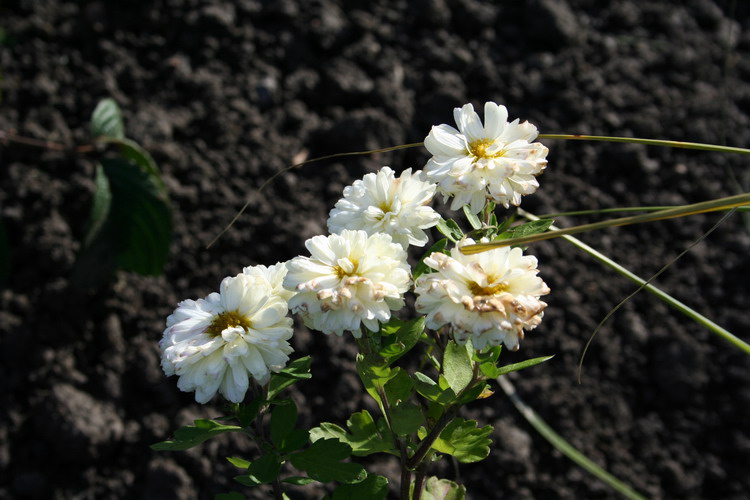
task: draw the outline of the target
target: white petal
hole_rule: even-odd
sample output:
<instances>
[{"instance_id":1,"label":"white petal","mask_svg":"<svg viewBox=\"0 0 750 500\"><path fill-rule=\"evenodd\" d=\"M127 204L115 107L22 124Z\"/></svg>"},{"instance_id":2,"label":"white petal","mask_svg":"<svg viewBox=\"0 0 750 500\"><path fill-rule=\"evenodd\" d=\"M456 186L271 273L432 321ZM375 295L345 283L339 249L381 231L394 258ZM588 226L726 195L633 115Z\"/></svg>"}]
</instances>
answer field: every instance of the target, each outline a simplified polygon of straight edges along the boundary
<instances>
[{"instance_id":1,"label":"white petal","mask_svg":"<svg viewBox=\"0 0 750 500\"><path fill-rule=\"evenodd\" d=\"M498 138L502 133L507 123L508 113L506 107L492 102L487 102L484 109L485 111L484 117L485 123L484 127L485 137L493 139Z\"/></svg>"}]
</instances>

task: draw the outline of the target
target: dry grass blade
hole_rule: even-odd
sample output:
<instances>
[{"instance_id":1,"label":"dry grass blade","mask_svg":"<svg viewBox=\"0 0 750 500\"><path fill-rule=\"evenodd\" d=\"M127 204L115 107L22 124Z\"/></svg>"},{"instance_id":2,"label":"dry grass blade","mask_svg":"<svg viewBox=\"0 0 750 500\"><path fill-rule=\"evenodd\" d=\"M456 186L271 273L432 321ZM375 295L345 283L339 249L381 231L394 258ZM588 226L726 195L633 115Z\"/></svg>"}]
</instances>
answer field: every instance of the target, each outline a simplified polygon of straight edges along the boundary
<instances>
[{"instance_id":1,"label":"dry grass blade","mask_svg":"<svg viewBox=\"0 0 750 500\"><path fill-rule=\"evenodd\" d=\"M681 206L649 213L607 220L600 222L576 226L569 228L555 230L529 236L463 246L460 250L465 254L469 255L487 251L497 248L512 245L524 245L539 241L611 227L616 227L641 223L652 222L698 214L725 210L750 204L750 193L744 193L739 195L731 196L694 204Z\"/></svg>"}]
</instances>

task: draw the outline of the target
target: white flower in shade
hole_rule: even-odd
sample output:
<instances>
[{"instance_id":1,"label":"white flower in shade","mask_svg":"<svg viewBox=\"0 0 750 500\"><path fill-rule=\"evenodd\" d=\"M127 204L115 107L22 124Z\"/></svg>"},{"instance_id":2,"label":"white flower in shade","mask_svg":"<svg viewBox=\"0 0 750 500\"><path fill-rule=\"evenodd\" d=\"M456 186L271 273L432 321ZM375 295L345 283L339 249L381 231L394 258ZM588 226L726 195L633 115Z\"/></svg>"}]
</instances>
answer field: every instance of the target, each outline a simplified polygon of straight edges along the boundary
<instances>
[{"instance_id":1,"label":"white flower in shade","mask_svg":"<svg viewBox=\"0 0 750 500\"><path fill-rule=\"evenodd\" d=\"M186 392L195 391L196 402L207 403L218 391L231 402L243 402L251 378L263 385L269 381L271 372L277 372L286 365L293 350L287 341L293 336L292 319L287 317L288 309L287 301L274 290L268 276L283 280L284 264L255 270L246 267L245 273L223 279L219 293L212 293L204 299L182 301L167 319L167 327L160 342L162 353L161 365L167 376L178 375L178 388Z\"/></svg>"},{"instance_id":2,"label":"white flower in shade","mask_svg":"<svg viewBox=\"0 0 750 500\"><path fill-rule=\"evenodd\" d=\"M438 190L446 197L454 196L450 209L456 210L468 204L473 213L481 212L487 198L505 206L520 204L521 196L533 193L539 186L536 176L542 173L547 164L546 157L549 150L540 143L531 143L538 135L536 127L528 122L520 123L518 119L508 123L508 113L506 107L488 101L485 105L484 126L470 103L454 110L454 117L459 130L445 124L433 126L424 143L429 152L433 155L425 167L424 171L428 179L438 184Z\"/></svg>"},{"instance_id":3,"label":"white flower in shade","mask_svg":"<svg viewBox=\"0 0 750 500\"><path fill-rule=\"evenodd\" d=\"M287 263L288 271L283 287L298 292L288 303L292 312L299 313L308 327L328 334L335 333L340 336L347 330L357 338L361 337L361 324L373 331L379 330L379 322L386 322L390 319L392 310L397 310L404 306L403 296L411 283L406 251L388 235L383 233L368 235L365 231L344 230L339 234L316 236L305 242L311 257L298 256Z\"/></svg>"},{"instance_id":4,"label":"white flower in shade","mask_svg":"<svg viewBox=\"0 0 750 500\"><path fill-rule=\"evenodd\" d=\"M378 172L368 174L343 190L344 197L337 202L328 219L328 228L331 233L339 233L345 229L363 230L370 234L379 232L388 234L405 249L408 245L423 246L428 242L428 235L422 230L436 225L441 217L429 205L436 191L436 185L422 180L420 171L412 173L411 169L404 170L397 179L393 170L386 166Z\"/></svg>"},{"instance_id":5,"label":"white flower in shade","mask_svg":"<svg viewBox=\"0 0 750 500\"><path fill-rule=\"evenodd\" d=\"M489 345L495 346L503 343L512 350L517 350L526 330L534 329L541 321L546 304L538 298L550 292L549 288L537 275L537 259L532 256L524 256L521 249L504 247L473 255L464 255L456 246L449 255L435 252L423 261L437 272L420 276L416 283L416 308L419 313L426 314L426 326L434 330L448 325L456 341L462 345L471 337L475 349L480 350ZM464 239L460 245L475 244L472 239Z\"/></svg>"}]
</instances>

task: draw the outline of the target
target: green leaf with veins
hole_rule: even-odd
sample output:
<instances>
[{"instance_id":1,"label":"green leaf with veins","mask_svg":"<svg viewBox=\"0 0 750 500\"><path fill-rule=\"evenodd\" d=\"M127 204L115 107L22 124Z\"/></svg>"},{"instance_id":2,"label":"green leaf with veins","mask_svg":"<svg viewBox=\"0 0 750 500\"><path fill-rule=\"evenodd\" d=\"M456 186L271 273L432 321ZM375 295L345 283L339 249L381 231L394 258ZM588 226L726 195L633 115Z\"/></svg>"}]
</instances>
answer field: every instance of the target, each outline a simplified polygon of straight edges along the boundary
<instances>
[{"instance_id":1,"label":"green leaf with veins","mask_svg":"<svg viewBox=\"0 0 750 500\"><path fill-rule=\"evenodd\" d=\"M238 457L227 457L227 461L228 461L234 466L241 469L245 469L249 467L251 464L251 462L242 458Z\"/></svg>"},{"instance_id":2,"label":"green leaf with veins","mask_svg":"<svg viewBox=\"0 0 750 500\"><path fill-rule=\"evenodd\" d=\"M464 205L463 210L468 222L474 230L478 230L482 228L482 223L477 215L472 213L470 209L469 205Z\"/></svg>"},{"instance_id":3,"label":"green leaf with veins","mask_svg":"<svg viewBox=\"0 0 750 500\"><path fill-rule=\"evenodd\" d=\"M124 138L124 127L120 109L115 100L107 97L99 102L92 114L91 121L91 133L95 138L102 136L120 138Z\"/></svg>"},{"instance_id":4,"label":"green leaf with veins","mask_svg":"<svg viewBox=\"0 0 750 500\"><path fill-rule=\"evenodd\" d=\"M397 404L391 408L392 424L393 432L400 436L406 436L415 432L425 423L425 419L421 409L417 404L408 401Z\"/></svg>"},{"instance_id":5,"label":"green leaf with veins","mask_svg":"<svg viewBox=\"0 0 750 500\"><path fill-rule=\"evenodd\" d=\"M332 496L332 500L384 500L388 493L388 478L370 473L365 480L357 484L341 485L337 487Z\"/></svg>"},{"instance_id":6,"label":"green leaf with veins","mask_svg":"<svg viewBox=\"0 0 750 500\"><path fill-rule=\"evenodd\" d=\"M276 405L272 412L270 422L270 435L272 441L278 448L283 441L294 429L297 419L297 409L295 404L290 400L283 400L280 404Z\"/></svg>"},{"instance_id":7,"label":"green leaf with veins","mask_svg":"<svg viewBox=\"0 0 750 500\"><path fill-rule=\"evenodd\" d=\"M352 454L356 456L366 456L374 453L383 452L399 455L390 433L383 418L379 419L377 426L368 410L364 410L351 415L347 422L349 432L337 425L325 422L310 431L310 437L315 442L322 439L334 438L349 445L352 449Z\"/></svg>"},{"instance_id":8,"label":"green leaf with veins","mask_svg":"<svg viewBox=\"0 0 750 500\"><path fill-rule=\"evenodd\" d=\"M518 363L507 365L497 368L497 374L492 376L492 378L496 378L499 376L504 375L511 372L520 370L545 362L553 358L554 354L549 356L546 356L529 359Z\"/></svg>"},{"instance_id":9,"label":"green leaf with veins","mask_svg":"<svg viewBox=\"0 0 750 500\"><path fill-rule=\"evenodd\" d=\"M174 434L174 439L158 443L151 445L151 449L157 451L182 451L193 447L215 436L228 432L244 432L243 427L222 424L213 420L199 419L194 422L195 426L188 426L178 429Z\"/></svg>"},{"instance_id":10,"label":"green leaf with veins","mask_svg":"<svg viewBox=\"0 0 750 500\"><path fill-rule=\"evenodd\" d=\"M472 420L467 421L460 417L454 419L442 432L432 447L439 452L454 456L459 462L466 463L470 463L479 461L487 457L489 453L489 448L491 441L488 436L492 433L492 426L487 426L480 428L477 427L477 422Z\"/></svg>"},{"instance_id":11,"label":"green leaf with veins","mask_svg":"<svg viewBox=\"0 0 750 500\"><path fill-rule=\"evenodd\" d=\"M301 486L315 482L317 481L309 477L299 476L292 476L281 480L283 482L299 486Z\"/></svg>"},{"instance_id":12,"label":"green leaf with veins","mask_svg":"<svg viewBox=\"0 0 750 500\"><path fill-rule=\"evenodd\" d=\"M408 400L412 394L413 384L411 377L404 370L398 370L395 376L386 382L384 386L384 390L390 404L392 406L399 402Z\"/></svg>"},{"instance_id":13,"label":"green leaf with veins","mask_svg":"<svg viewBox=\"0 0 750 500\"><path fill-rule=\"evenodd\" d=\"M252 462L246 469L245 474L234 477L235 481L247 486L256 486L262 484L272 483L279 475L281 466L281 462L278 456L272 453L269 453Z\"/></svg>"},{"instance_id":14,"label":"green leaf with veins","mask_svg":"<svg viewBox=\"0 0 750 500\"><path fill-rule=\"evenodd\" d=\"M450 240L455 243L463 238L464 234L460 227L454 220L450 219L446 220L441 218L441 219L436 226L436 229Z\"/></svg>"},{"instance_id":15,"label":"green leaf with veins","mask_svg":"<svg viewBox=\"0 0 750 500\"><path fill-rule=\"evenodd\" d=\"M453 402L456 398L455 392L449 388L445 389L440 387L436 382L426 375L420 372L415 372L413 382L418 393L429 400L444 406Z\"/></svg>"},{"instance_id":16,"label":"green leaf with veins","mask_svg":"<svg viewBox=\"0 0 750 500\"><path fill-rule=\"evenodd\" d=\"M282 391L286 388L301 380L310 379L312 376L310 372L311 360L310 356L305 356L289 363L284 369L277 373L273 373L269 384L268 401L272 400Z\"/></svg>"},{"instance_id":17,"label":"green leaf with veins","mask_svg":"<svg viewBox=\"0 0 750 500\"><path fill-rule=\"evenodd\" d=\"M498 235L495 239L500 240L525 237L545 232L554 223L554 219L542 219L533 221L510 228Z\"/></svg>"},{"instance_id":18,"label":"green leaf with veins","mask_svg":"<svg viewBox=\"0 0 750 500\"><path fill-rule=\"evenodd\" d=\"M367 475L363 467L360 464L341 462L352 454L352 449L349 445L341 442L337 439L332 439L323 439L316 441L307 449L301 452L290 455L289 459L293 466L306 472L311 478L323 482L336 481L342 483L356 483L365 479Z\"/></svg>"},{"instance_id":19,"label":"green leaf with veins","mask_svg":"<svg viewBox=\"0 0 750 500\"><path fill-rule=\"evenodd\" d=\"M473 364L468 349L468 344L464 345L458 345L455 341L451 340L446 347L443 360L443 373L451 389L457 394L467 386L471 382L473 375Z\"/></svg>"},{"instance_id":20,"label":"green leaf with veins","mask_svg":"<svg viewBox=\"0 0 750 500\"><path fill-rule=\"evenodd\" d=\"M402 322L396 331L384 337L382 345L378 353L388 365L393 363L408 352L415 346L425 329L425 317L419 317L407 322Z\"/></svg>"}]
</instances>

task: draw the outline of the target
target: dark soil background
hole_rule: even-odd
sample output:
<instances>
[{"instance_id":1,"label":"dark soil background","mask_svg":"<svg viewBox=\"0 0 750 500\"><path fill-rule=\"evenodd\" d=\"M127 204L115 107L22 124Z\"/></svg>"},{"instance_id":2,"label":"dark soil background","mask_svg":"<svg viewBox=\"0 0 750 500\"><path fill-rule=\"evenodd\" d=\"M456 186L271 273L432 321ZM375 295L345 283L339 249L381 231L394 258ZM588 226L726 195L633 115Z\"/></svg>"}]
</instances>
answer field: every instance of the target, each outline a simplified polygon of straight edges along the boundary
<instances>
[{"instance_id":1,"label":"dark soil background","mask_svg":"<svg viewBox=\"0 0 750 500\"><path fill-rule=\"evenodd\" d=\"M0 146L0 214L12 247L11 275L0 299L0 498L207 498L234 487L227 453L253 458L253 447L222 438L185 453L155 453L147 447L195 418L219 416L220 402L200 407L160 371L158 346L166 317L181 299L203 297L245 265L270 264L301 254L305 239L325 232L325 218L346 184L381 166L422 168L428 156L422 149L314 164L282 176L254 201L236 225L210 250L205 247L263 181L294 159L422 141L432 124L452 123L452 107L491 100L508 105L511 116L530 120L544 133L578 133L663 138L750 147L750 4L730 1L469 0L273 1L156 0L130 2L27 0L0 3L2 93L0 130L71 145L88 143L88 119L98 100L111 95L123 107L127 134L145 146L159 163L174 204L175 239L165 275L157 278L120 273L111 285L84 293L70 288L68 277L83 235L93 190L95 155L66 154L9 143ZM645 293L634 298L609 321L586 358L583 384L576 383L576 365L584 344L600 319L635 287L561 240L532 245L552 294L543 324L506 361L556 353L554 360L512 378L520 394L558 431L591 458L650 498L747 498L750 492L750 364L746 355ZM613 144L549 141L549 165L537 194L525 198L524 208L536 213L603 207L691 203L747 191L748 160L740 156ZM478 465L437 465L434 473L466 483L472 498L616 498L616 494L559 454L526 423L500 391L495 396L469 408L466 415L495 426L493 453ZM750 341L750 236L741 216L734 216L657 280L657 285L743 338ZM327 419L339 423L366 403L352 368L353 344L349 338L333 338L298 327L294 342L298 355L312 354L314 378L292 391L309 426ZM717 214L583 235L582 239L643 276L651 275L718 221ZM321 496L324 488L295 493L295 497ZM593 218L561 218L560 225L573 225ZM392 475L393 461L375 468ZM263 499L269 491L247 492Z\"/></svg>"}]
</instances>

